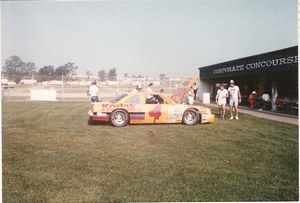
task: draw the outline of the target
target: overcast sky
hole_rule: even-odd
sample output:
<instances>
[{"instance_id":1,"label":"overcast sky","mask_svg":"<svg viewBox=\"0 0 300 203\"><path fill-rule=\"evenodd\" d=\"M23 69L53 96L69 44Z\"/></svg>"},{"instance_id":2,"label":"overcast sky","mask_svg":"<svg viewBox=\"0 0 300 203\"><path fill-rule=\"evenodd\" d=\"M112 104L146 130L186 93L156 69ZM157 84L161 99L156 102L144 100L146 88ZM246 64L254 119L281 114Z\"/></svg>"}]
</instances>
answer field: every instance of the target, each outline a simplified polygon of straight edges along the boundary
<instances>
[{"instance_id":1,"label":"overcast sky","mask_svg":"<svg viewBox=\"0 0 300 203\"><path fill-rule=\"evenodd\" d=\"M297 45L297 0L207 0L185 1L130 1L52 2L1 2L2 38L2 53L3 61L12 55L18 55L25 61L33 61L39 68L45 65L59 66L68 62L73 62L80 67L78 73L84 73L88 70L94 73L101 69L109 69L115 66L120 73L139 74L153 76L163 73L173 76L186 76L198 73L198 67L204 66L252 55Z\"/></svg>"}]
</instances>

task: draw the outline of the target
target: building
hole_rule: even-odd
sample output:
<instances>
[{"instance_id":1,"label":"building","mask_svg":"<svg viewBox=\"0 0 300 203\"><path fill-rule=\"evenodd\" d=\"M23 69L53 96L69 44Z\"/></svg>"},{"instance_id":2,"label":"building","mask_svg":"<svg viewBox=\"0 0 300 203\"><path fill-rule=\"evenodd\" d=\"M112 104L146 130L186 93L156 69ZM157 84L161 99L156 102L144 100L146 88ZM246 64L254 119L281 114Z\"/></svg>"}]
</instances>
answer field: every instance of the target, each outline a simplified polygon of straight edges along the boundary
<instances>
[{"instance_id":1,"label":"building","mask_svg":"<svg viewBox=\"0 0 300 203\"><path fill-rule=\"evenodd\" d=\"M253 91L257 91L258 98L264 93L268 93L271 98L271 102L272 110L278 110L282 105L284 110L291 113L294 109L298 111L298 46L288 48L238 59L199 68L200 79L199 88L199 95L202 100L202 93L210 93L211 100L214 100L218 86L222 83L228 87L229 80L234 79L240 88L240 90L242 97L242 105L248 105L248 96Z\"/></svg>"}]
</instances>

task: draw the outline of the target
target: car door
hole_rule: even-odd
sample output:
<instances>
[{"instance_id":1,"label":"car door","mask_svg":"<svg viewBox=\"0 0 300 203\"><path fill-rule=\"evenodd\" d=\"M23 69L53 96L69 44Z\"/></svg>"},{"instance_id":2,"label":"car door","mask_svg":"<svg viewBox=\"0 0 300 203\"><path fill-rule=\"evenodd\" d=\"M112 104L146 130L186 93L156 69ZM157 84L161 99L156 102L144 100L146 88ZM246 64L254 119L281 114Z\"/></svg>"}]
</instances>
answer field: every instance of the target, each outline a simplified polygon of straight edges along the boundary
<instances>
[{"instance_id":1,"label":"car door","mask_svg":"<svg viewBox=\"0 0 300 203\"><path fill-rule=\"evenodd\" d=\"M143 106L144 106L142 101L143 99L142 95L134 95L129 97L123 102L123 106L126 107L130 117L130 123L144 123L145 119L145 111L143 110Z\"/></svg>"},{"instance_id":2,"label":"car door","mask_svg":"<svg viewBox=\"0 0 300 203\"><path fill-rule=\"evenodd\" d=\"M144 97L145 105L144 103L145 115L145 122L148 123L169 123L167 122L168 112L168 104L165 104L164 100L157 94L145 94ZM152 99L156 102L150 103L151 99ZM161 99L160 101L158 100Z\"/></svg>"}]
</instances>

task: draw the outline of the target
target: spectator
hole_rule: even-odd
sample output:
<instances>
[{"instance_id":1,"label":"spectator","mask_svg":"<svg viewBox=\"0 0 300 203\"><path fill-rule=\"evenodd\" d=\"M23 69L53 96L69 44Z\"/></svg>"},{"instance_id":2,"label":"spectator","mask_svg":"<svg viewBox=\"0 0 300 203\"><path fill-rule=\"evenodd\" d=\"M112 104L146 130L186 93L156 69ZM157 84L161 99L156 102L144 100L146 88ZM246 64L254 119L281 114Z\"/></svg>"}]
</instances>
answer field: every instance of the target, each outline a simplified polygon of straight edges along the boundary
<instances>
[{"instance_id":1,"label":"spectator","mask_svg":"<svg viewBox=\"0 0 300 203\"><path fill-rule=\"evenodd\" d=\"M150 93L148 92L153 92L151 87L155 84L151 83L149 83L149 84L146 91L146 92Z\"/></svg>"},{"instance_id":2,"label":"spectator","mask_svg":"<svg viewBox=\"0 0 300 203\"><path fill-rule=\"evenodd\" d=\"M136 93L141 91L142 89L141 85L139 84L138 84L135 89L132 90L131 93Z\"/></svg>"},{"instance_id":3,"label":"spectator","mask_svg":"<svg viewBox=\"0 0 300 203\"><path fill-rule=\"evenodd\" d=\"M228 96L228 91L225 89L223 83L222 85L221 83L220 88L217 92L216 98L216 102L218 105L220 113L220 118L223 119L225 118L226 101L226 100Z\"/></svg>"},{"instance_id":4,"label":"spectator","mask_svg":"<svg viewBox=\"0 0 300 203\"><path fill-rule=\"evenodd\" d=\"M197 83L194 83L192 87L193 87L194 95L194 99L196 99L197 92L199 87Z\"/></svg>"},{"instance_id":5,"label":"spectator","mask_svg":"<svg viewBox=\"0 0 300 203\"><path fill-rule=\"evenodd\" d=\"M164 94L164 89L160 89L160 94Z\"/></svg>"},{"instance_id":6,"label":"spectator","mask_svg":"<svg viewBox=\"0 0 300 203\"><path fill-rule=\"evenodd\" d=\"M147 93L152 93L153 92L151 87L155 84L152 83L149 83L149 84L146 90ZM154 99L153 95L148 94L150 95L147 96L147 100L153 100Z\"/></svg>"},{"instance_id":7,"label":"spectator","mask_svg":"<svg viewBox=\"0 0 300 203\"><path fill-rule=\"evenodd\" d=\"M188 102L189 105L193 105L194 99L194 94L193 87L190 87L190 90L189 90L187 98Z\"/></svg>"},{"instance_id":8,"label":"spectator","mask_svg":"<svg viewBox=\"0 0 300 203\"><path fill-rule=\"evenodd\" d=\"M98 97L99 88L97 86L97 82L94 80L93 79L91 86L89 87L88 94L90 97L92 103L96 102L100 102L99 98Z\"/></svg>"},{"instance_id":9,"label":"spectator","mask_svg":"<svg viewBox=\"0 0 300 203\"><path fill-rule=\"evenodd\" d=\"M249 96L248 101L251 109L255 108L256 106L256 93L254 90Z\"/></svg>"},{"instance_id":10,"label":"spectator","mask_svg":"<svg viewBox=\"0 0 300 203\"><path fill-rule=\"evenodd\" d=\"M265 92L261 97L262 99L262 104L260 109L258 110L266 110L267 109L267 105L268 107L270 103L270 95L269 94Z\"/></svg>"},{"instance_id":11,"label":"spectator","mask_svg":"<svg viewBox=\"0 0 300 203\"><path fill-rule=\"evenodd\" d=\"M228 88L229 96L230 113L231 115L230 119L231 121L234 117L233 116L233 107L235 110L235 119L237 120L239 119L238 114L238 104L241 103L241 96L239 87L235 85L235 84L234 80L230 80L230 87Z\"/></svg>"}]
</instances>

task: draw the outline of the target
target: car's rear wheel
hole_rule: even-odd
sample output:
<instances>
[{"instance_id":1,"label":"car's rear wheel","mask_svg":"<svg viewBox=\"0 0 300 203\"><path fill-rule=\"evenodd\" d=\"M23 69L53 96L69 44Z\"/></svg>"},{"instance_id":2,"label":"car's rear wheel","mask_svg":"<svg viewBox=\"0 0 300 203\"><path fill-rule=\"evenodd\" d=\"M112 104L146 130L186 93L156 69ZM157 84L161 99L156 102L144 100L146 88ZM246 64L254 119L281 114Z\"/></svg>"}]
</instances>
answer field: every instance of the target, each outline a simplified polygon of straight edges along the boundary
<instances>
[{"instance_id":1,"label":"car's rear wheel","mask_svg":"<svg viewBox=\"0 0 300 203\"><path fill-rule=\"evenodd\" d=\"M110 115L109 123L113 126L117 127L121 127L126 126L129 122L129 116L127 112L124 110L121 109L113 111Z\"/></svg>"},{"instance_id":2,"label":"car's rear wheel","mask_svg":"<svg viewBox=\"0 0 300 203\"><path fill-rule=\"evenodd\" d=\"M191 109L189 109L185 111L183 117L183 123L187 125L194 125L198 123L200 118L200 117L199 113L195 110Z\"/></svg>"}]
</instances>

